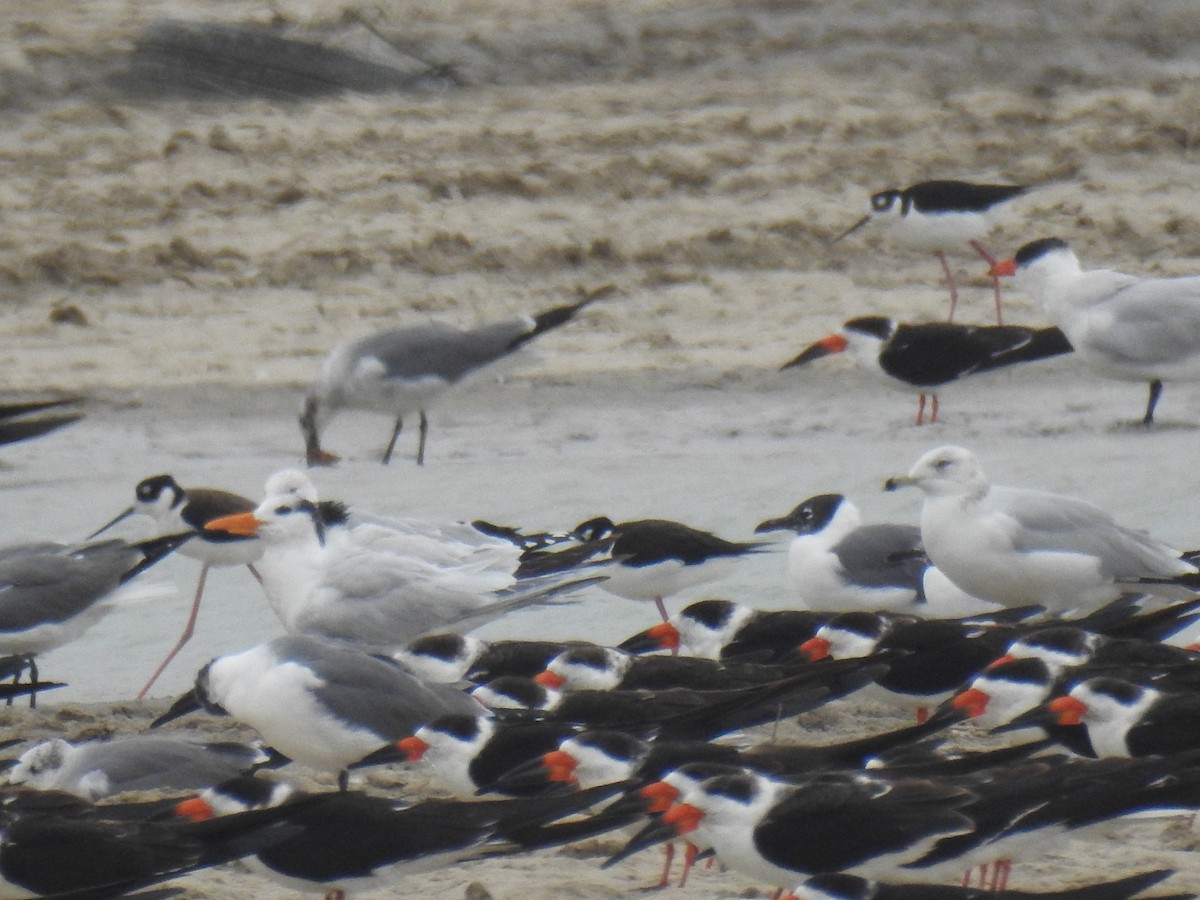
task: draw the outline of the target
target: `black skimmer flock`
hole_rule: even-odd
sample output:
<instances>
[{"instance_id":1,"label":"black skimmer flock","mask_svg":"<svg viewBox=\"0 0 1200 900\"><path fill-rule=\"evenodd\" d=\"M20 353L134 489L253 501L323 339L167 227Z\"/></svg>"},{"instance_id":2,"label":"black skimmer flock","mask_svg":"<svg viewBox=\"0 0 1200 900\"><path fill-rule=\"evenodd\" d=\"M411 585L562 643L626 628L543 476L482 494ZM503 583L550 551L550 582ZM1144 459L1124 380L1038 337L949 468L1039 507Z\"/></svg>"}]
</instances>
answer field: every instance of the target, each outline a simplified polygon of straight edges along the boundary
<instances>
[{"instance_id":1,"label":"black skimmer flock","mask_svg":"<svg viewBox=\"0 0 1200 900\"><path fill-rule=\"evenodd\" d=\"M78 714L13 713L39 733L2 742L7 783L0 790L0 897L145 897L159 882L235 861L299 891L323 891L330 900L414 874L621 833L612 865L655 843L687 842L686 867L706 854L741 877L806 900L982 900L986 871L996 900L1131 900L1172 876L1164 868L1042 893L1007 889L1012 859L1036 856L1062 839L1094 840L1125 818L1194 815L1200 808L1200 652L1171 646L1200 617L1200 554L1184 554L1075 497L991 486L975 453L950 445L929 451L886 487L917 486L925 496L918 523L868 524L842 493L817 493L755 531L787 533L786 605L772 609L772 596L704 598L669 616L665 598L714 582L745 558L772 549L766 540L733 541L672 520L591 518L567 533L376 514L320 495L305 470L284 468L268 478L261 502L213 488L183 488L168 474L141 480L132 506L83 543L0 546L0 675L5 699L57 686L39 681L34 657L76 639L113 607L162 595L162 587L133 580L175 548L203 563L184 633L137 697L141 698L192 635L210 566L247 565L259 580L283 633L248 649L226 648L195 675L193 688L154 719L151 734L109 734L109 726L72 728ZM1105 374L1149 383L1148 426L1165 381L1200 378L1200 278L1152 279L1084 270L1063 240L1039 239L999 263L982 246L997 211L1025 187L935 180L873 195L870 213L836 239L872 221L887 223L898 242L937 254L956 310L959 292L947 254L969 246L991 265L997 326L915 322L861 315L799 354L786 368L844 351L921 399L916 422L937 421L940 390L974 375L1074 351ZM382 413L393 421L383 460L389 463L406 417L419 421L417 464L424 463L429 407L443 392L570 320L613 289L603 288L539 313L467 328L431 325L385 331L336 346L303 401L300 423L309 467L337 461L320 443L325 427L342 409ZM611 646L549 628L558 603L587 587L654 604L662 621ZM76 420L54 401L0 405L0 444L36 436ZM1003 326L998 278L1009 274L1032 293L1054 325ZM151 540L100 540L99 534L134 513L154 520ZM198 740L194 732L218 727L191 713L231 717L245 741ZM468 633L517 610L529 610L504 640ZM262 775L264 768L307 771L305 789ZM877 700L922 710L915 725L891 715ZM425 785L414 763L431 768L438 785Z\"/></svg>"},{"instance_id":2,"label":"black skimmer flock","mask_svg":"<svg viewBox=\"0 0 1200 900\"><path fill-rule=\"evenodd\" d=\"M418 465L423 465L428 428L427 409L441 394L484 367L508 356L539 335L570 322L576 314L609 292L604 288L575 303L554 307L534 316L523 316L466 328L437 323L386 330L342 343L332 350L304 400L300 420L309 467L335 464L339 457L321 448L320 435L337 413L351 408L385 414L395 419L392 432L381 462L388 464L407 415L419 414Z\"/></svg>"},{"instance_id":3,"label":"black skimmer flock","mask_svg":"<svg viewBox=\"0 0 1200 900\"><path fill-rule=\"evenodd\" d=\"M1149 383L1149 396L1142 423L1150 426L1165 381L1200 381L1200 276L1165 278L1144 278L1109 269L1085 271L1069 245L1059 238L1042 238L1023 245L1013 258L992 265L993 276L1015 275L1016 284L1034 297L1049 318L1061 328L1080 359L1104 375L1118 379Z\"/></svg>"},{"instance_id":4,"label":"black skimmer flock","mask_svg":"<svg viewBox=\"0 0 1200 900\"><path fill-rule=\"evenodd\" d=\"M934 253L940 262L950 294L948 321L953 321L958 301L958 289L946 253L968 246L992 266L996 261L981 243L994 226L996 215L1004 205L1027 191L1025 186L1006 184L983 184L954 180L936 180L917 183L905 188L879 191L870 197L872 210L835 238L836 243L870 222L886 223L891 237L902 246ZM993 284L997 324L1002 324L999 282L993 275Z\"/></svg>"},{"instance_id":5,"label":"black skimmer flock","mask_svg":"<svg viewBox=\"0 0 1200 900\"><path fill-rule=\"evenodd\" d=\"M980 326L951 323L905 323L881 316L865 316L848 320L834 333L810 345L797 356L782 366L782 370L800 366L833 354L848 352L860 366L885 378L888 383L919 395L915 425L923 425L927 395L931 401L929 423L938 421L940 390L970 376L1002 370L1016 364L1050 358L1072 352L1072 346L1059 327L1031 327L1015 325Z\"/></svg>"}]
</instances>

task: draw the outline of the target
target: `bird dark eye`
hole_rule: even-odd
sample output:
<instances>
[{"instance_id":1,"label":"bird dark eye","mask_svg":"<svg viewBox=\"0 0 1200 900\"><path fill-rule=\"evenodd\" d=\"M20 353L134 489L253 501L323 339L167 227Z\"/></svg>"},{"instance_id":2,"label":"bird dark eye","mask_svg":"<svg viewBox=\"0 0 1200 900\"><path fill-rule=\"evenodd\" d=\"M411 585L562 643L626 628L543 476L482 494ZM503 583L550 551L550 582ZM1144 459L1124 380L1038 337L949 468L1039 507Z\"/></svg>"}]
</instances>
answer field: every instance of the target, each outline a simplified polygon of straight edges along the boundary
<instances>
[{"instance_id":1,"label":"bird dark eye","mask_svg":"<svg viewBox=\"0 0 1200 900\"><path fill-rule=\"evenodd\" d=\"M806 521L812 519L813 515L812 511L809 509L803 509L800 513L800 519Z\"/></svg>"},{"instance_id":2,"label":"bird dark eye","mask_svg":"<svg viewBox=\"0 0 1200 900\"><path fill-rule=\"evenodd\" d=\"M937 460L933 463L933 467L937 470L940 471L944 470L950 466L952 461L948 459L943 458Z\"/></svg>"},{"instance_id":3,"label":"bird dark eye","mask_svg":"<svg viewBox=\"0 0 1200 900\"><path fill-rule=\"evenodd\" d=\"M291 508L287 506L280 506L275 509L275 513L279 515L284 515L293 512Z\"/></svg>"}]
</instances>

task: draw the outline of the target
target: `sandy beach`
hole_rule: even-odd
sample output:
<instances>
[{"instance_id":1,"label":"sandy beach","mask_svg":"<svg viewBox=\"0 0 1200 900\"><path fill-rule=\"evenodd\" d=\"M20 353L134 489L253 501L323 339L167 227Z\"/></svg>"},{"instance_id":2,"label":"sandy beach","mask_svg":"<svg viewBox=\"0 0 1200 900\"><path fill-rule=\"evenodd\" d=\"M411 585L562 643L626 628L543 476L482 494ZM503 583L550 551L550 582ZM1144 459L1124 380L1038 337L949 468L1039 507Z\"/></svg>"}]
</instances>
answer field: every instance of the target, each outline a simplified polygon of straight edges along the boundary
<instances>
[{"instance_id":1,"label":"sandy beach","mask_svg":"<svg viewBox=\"0 0 1200 900\"><path fill-rule=\"evenodd\" d=\"M938 425L913 428L916 401L838 359L781 373L778 366L849 317L876 313L916 322L944 317L948 298L934 257L898 249L877 229L828 244L866 210L870 192L939 177L1032 184L988 243L997 256L1047 234L1068 239L1086 266L1172 276L1200 269L1200 217L1195 208L1200 36L1192 3L901 3L484 2L377 4L53 1L0 11L0 209L0 357L7 395L81 395L87 419L61 433L0 453L4 540L80 539L129 504L139 479L160 472L257 497L268 474L304 461L296 416L303 389L335 342L379 328L436 319L467 324L551 307L611 284L613 293L500 371L485 373L432 409L427 466L414 466L415 434L403 435L390 468L378 465L389 423L361 413L337 420L325 439L346 461L316 476L322 492L378 512L565 529L593 515L673 517L736 539L815 492L851 495L870 520L916 521L916 493L882 494L880 484L934 445L957 442L977 451L993 480L1080 495L1183 549L1200 546L1193 501L1200 386L1168 383L1152 430L1131 426L1145 407L1145 386L1102 380L1069 356L988 376L945 391ZM143 705L130 700L181 628L198 570L190 560L169 559L153 575L176 587L176 600L114 613L79 641L44 656L43 675L70 683L35 710L8 709L0 735L93 737L143 728L211 657L274 636L280 629L246 571L215 571L197 635ZM144 96L121 80L138 36L164 19L257 26L395 62L399 54L450 67L458 84L309 98ZM600 871L617 838L582 849L479 863L399 883L412 896L461 897L473 881L495 898L630 898L658 876L654 853ZM1062 840L1042 862L1017 867L1014 887L1050 887L1167 865L1180 870L1166 888L1195 885L1194 837L1183 828L1141 822L1086 840ZM574 606L512 617L485 632L617 640L651 623L654 610L590 590ZM768 608L791 603L779 553L760 555L718 586L672 601L673 609L709 592ZM899 719L852 702L804 717L803 734L816 741ZM969 250L957 259L964 321L989 322L992 294L982 263ZM188 878L188 897L294 895L232 871ZM685 889L692 896L734 898L768 893L737 874L703 871ZM423 772L372 773L367 787L422 792ZM1028 296L1006 290L1008 321L1047 324ZM196 716L179 727L227 734L223 722Z\"/></svg>"}]
</instances>

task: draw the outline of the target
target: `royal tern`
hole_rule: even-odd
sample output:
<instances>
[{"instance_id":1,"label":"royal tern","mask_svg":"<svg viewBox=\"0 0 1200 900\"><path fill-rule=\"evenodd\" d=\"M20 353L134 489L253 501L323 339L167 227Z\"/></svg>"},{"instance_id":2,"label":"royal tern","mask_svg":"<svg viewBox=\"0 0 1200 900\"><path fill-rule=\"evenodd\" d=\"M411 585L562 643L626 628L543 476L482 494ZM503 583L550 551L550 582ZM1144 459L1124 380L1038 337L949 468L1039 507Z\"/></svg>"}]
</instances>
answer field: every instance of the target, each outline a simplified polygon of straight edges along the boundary
<instances>
[{"instance_id":1,"label":"royal tern","mask_svg":"<svg viewBox=\"0 0 1200 900\"><path fill-rule=\"evenodd\" d=\"M991 271L996 276L1015 275L1017 285L1031 294L1064 333L1080 358L1108 377L1149 383L1149 397L1142 423L1150 426L1165 381L1200 381L1200 276L1168 278L1144 278L1107 269L1085 271L1065 241L1057 238L1043 238L1023 245L1011 259L993 265Z\"/></svg>"},{"instance_id":2,"label":"royal tern","mask_svg":"<svg viewBox=\"0 0 1200 900\"><path fill-rule=\"evenodd\" d=\"M468 630L516 609L549 600L574 585L555 577L548 585L539 578L519 583L510 570L473 564L448 564L413 553L410 537L389 527L366 524L351 528L325 524L320 506L294 493L268 497L254 511L209 521L207 529L261 537L265 550L258 567L269 603L289 633L349 642L361 647L393 652L424 633L449 629Z\"/></svg>"}]
</instances>

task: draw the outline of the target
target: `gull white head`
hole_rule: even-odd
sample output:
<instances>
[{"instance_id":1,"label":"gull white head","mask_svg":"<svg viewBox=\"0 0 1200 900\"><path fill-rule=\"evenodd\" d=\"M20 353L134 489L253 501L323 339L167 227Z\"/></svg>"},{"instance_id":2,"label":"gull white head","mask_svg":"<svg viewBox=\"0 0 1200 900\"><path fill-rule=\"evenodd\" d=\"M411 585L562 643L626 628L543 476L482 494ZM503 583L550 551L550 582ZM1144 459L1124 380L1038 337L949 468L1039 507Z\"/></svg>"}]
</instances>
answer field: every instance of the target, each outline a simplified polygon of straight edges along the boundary
<instances>
[{"instance_id":1,"label":"gull white head","mask_svg":"<svg viewBox=\"0 0 1200 900\"><path fill-rule=\"evenodd\" d=\"M981 498L988 492L989 484L977 457L970 450L954 445L946 445L927 452L917 461L906 475L889 478L884 486L886 490L893 490L906 486L916 486L928 496L947 496L958 495Z\"/></svg>"}]
</instances>

